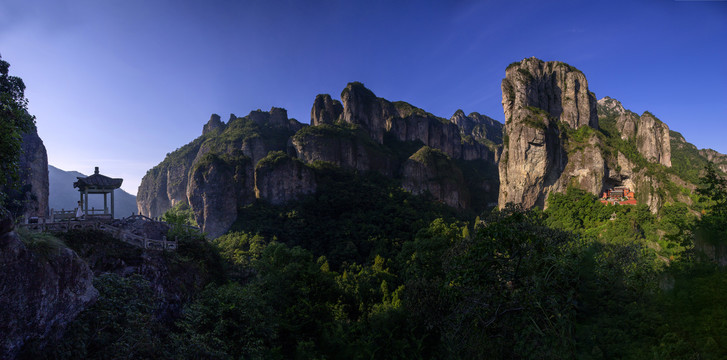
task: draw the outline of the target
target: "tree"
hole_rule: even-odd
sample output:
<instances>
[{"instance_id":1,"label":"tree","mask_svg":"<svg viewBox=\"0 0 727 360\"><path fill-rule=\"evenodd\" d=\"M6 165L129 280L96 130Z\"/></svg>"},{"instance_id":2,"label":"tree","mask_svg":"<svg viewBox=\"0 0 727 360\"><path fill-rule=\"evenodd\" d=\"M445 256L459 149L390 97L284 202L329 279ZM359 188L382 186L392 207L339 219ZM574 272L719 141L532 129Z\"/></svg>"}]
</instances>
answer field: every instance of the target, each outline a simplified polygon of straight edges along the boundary
<instances>
[{"instance_id":1,"label":"tree","mask_svg":"<svg viewBox=\"0 0 727 360\"><path fill-rule=\"evenodd\" d=\"M727 181L723 177L719 175L714 163L710 162L705 167L705 174L700 179L700 186L697 190L698 194L708 197L712 201L711 210L716 215L727 215Z\"/></svg>"},{"instance_id":2,"label":"tree","mask_svg":"<svg viewBox=\"0 0 727 360\"><path fill-rule=\"evenodd\" d=\"M9 75L9 63L0 58L0 189L18 179L18 161L21 150L22 134L31 131L35 128L34 117L29 114L27 110L28 102L24 95L25 85L21 78ZM0 192L0 206L5 202L5 194Z\"/></svg>"}]
</instances>

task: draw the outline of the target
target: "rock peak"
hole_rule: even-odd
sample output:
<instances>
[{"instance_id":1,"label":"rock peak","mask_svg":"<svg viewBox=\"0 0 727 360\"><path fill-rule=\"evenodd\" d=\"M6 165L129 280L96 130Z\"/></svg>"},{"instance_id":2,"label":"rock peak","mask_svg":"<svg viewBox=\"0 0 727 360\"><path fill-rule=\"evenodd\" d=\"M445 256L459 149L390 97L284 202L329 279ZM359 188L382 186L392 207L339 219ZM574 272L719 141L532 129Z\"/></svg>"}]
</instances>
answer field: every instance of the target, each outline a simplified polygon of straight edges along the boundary
<instances>
[{"instance_id":1,"label":"rock peak","mask_svg":"<svg viewBox=\"0 0 727 360\"><path fill-rule=\"evenodd\" d=\"M211 132L219 129L222 130L225 128L225 125L221 120L220 116L217 114L212 114L209 121L203 127L203 135L207 134Z\"/></svg>"},{"instance_id":2,"label":"rock peak","mask_svg":"<svg viewBox=\"0 0 727 360\"><path fill-rule=\"evenodd\" d=\"M587 126L598 129L598 121L595 95L588 90L588 84L584 74L573 66L557 61L546 62L533 57L509 65L506 70L506 76L502 83L503 100L502 101L506 119L517 118L523 118L519 111L530 108L537 108L545 111L555 120L566 123L572 128Z\"/></svg>"}]
</instances>

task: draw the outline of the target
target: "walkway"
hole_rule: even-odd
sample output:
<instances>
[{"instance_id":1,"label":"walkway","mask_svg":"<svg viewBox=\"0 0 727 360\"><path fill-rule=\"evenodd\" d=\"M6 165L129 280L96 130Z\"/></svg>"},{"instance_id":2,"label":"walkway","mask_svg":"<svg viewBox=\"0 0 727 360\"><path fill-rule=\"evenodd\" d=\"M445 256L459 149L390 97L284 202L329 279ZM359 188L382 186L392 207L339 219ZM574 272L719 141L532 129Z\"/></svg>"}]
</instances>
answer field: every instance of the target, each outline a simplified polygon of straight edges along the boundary
<instances>
[{"instance_id":1,"label":"walkway","mask_svg":"<svg viewBox=\"0 0 727 360\"><path fill-rule=\"evenodd\" d=\"M100 220L96 219L84 220L71 220L56 222L45 222L43 218L37 223L18 224L18 226L32 231L57 232L66 232L72 230L94 229L107 232L116 238L131 245L145 249L152 250L175 250L179 247L177 240L167 240L165 236L162 240L148 238L134 234L128 230L110 225L108 220ZM142 215L134 215L120 220L141 220L166 224L166 223L149 218ZM185 226L189 229L199 231L199 227Z\"/></svg>"}]
</instances>

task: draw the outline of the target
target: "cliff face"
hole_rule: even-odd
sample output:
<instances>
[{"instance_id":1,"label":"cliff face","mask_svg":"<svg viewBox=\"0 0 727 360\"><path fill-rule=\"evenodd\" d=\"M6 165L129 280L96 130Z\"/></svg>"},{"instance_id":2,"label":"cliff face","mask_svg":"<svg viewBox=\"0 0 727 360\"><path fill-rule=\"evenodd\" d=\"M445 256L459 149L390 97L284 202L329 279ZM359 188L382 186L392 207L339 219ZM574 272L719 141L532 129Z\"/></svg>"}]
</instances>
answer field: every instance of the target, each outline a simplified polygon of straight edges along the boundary
<instances>
[{"instance_id":1,"label":"cliff face","mask_svg":"<svg viewBox=\"0 0 727 360\"><path fill-rule=\"evenodd\" d=\"M316 125L305 129L294 136L292 142L298 157L305 162L325 161L354 171L376 171L390 177L401 178L404 187L416 194L428 192L436 199L456 208L466 208L473 206L481 210L493 202L489 195L497 190L496 176L488 176L497 160L497 152L502 142L502 124L492 119L477 113L466 115L460 109L449 120L435 116L421 109L401 101L393 102L378 97L360 83L354 82L348 84L341 94L341 106L327 95L319 95L313 105L311 123ZM432 167L435 162L423 161L421 156L412 158L416 151L424 148L429 149L426 154L440 153L447 158L453 170L450 175L457 173L462 176L460 166L479 169L469 179L457 178L451 182L441 181L447 177L443 168Z\"/></svg>"},{"instance_id":2,"label":"cliff face","mask_svg":"<svg viewBox=\"0 0 727 360\"><path fill-rule=\"evenodd\" d=\"M46 217L48 213L49 183L47 153L44 145L35 128L33 130L22 135L21 153L18 160L18 178L16 183L12 183L5 189L0 189L7 194L11 200L16 200L20 206L11 210L19 216L32 217Z\"/></svg>"},{"instance_id":3,"label":"cliff face","mask_svg":"<svg viewBox=\"0 0 727 360\"><path fill-rule=\"evenodd\" d=\"M392 176L396 173L397 165L396 159L383 146L373 141L363 130L347 127L324 124L307 128L295 134L292 139L292 143L299 158L308 164L318 161L329 162L346 169L361 171L376 171L388 176Z\"/></svg>"},{"instance_id":4,"label":"cliff face","mask_svg":"<svg viewBox=\"0 0 727 360\"><path fill-rule=\"evenodd\" d=\"M473 206L480 210L492 205L498 182L493 170L502 138L502 124L478 113L465 114L460 110L449 120L438 117L404 102L393 102L377 97L360 83L348 83L342 93L340 102L323 93L316 97L311 110L311 127L287 118L285 109L273 108L270 112L254 111L244 118L231 117L226 124L214 113L203 129L202 136L168 155L164 161L149 171L142 180L137 197L139 212L156 218L178 202L187 202L194 212L198 223L212 238L223 234L235 220L240 207L259 199L278 204L296 199L317 189L315 163L325 162L356 172L374 171L401 180L410 191L418 194L428 192L436 199L461 209ZM450 166L447 171L411 155L423 147L441 152ZM459 174L454 181L444 181L447 175ZM462 169L470 169L468 178L464 176Z\"/></svg>"},{"instance_id":5,"label":"cliff face","mask_svg":"<svg viewBox=\"0 0 727 360\"><path fill-rule=\"evenodd\" d=\"M671 153L670 134L669 127L649 112L645 112L640 116L633 112L624 108L618 100L608 97L598 100L599 121L615 123L615 128L623 140L632 141L636 143L638 151L649 161L659 163L667 167L671 167Z\"/></svg>"},{"instance_id":6,"label":"cliff face","mask_svg":"<svg viewBox=\"0 0 727 360\"><path fill-rule=\"evenodd\" d=\"M590 92L584 75L575 68L561 62L544 62L533 58L509 65L502 83L504 113L508 120L505 125L503 150L499 161L500 187L499 205L503 206L508 202L520 203L526 208L545 205L549 193L565 191L568 186L575 186L599 196L603 190L616 186L627 186L636 192L638 201L647 205L655 213L665 201L678 200L681 195L673 189L690 186L680 178L666 172L666 168L671 166L672 150L669 127L647 111L640 116L626 109L617 100L607 97L596 102L594 95Z\"/></svg>"},{"instance_id":7,"label":"cliff face","mask_svg":"<svg viewBox=\"0 0 727 360\"><path fill-rule=\"evenodd\" d=\"M341 94L343 110L339 120L343 122L359 126L366 131L373 140L380 144L384 144L384 135L387 134L391 139L402 142L420 142L424 145L441 150L454 159L462 159L465 149L494 161L494 151L481 143L463 143L460 133L460 127L455 123L446 119L440 118L404 102L392 102L376 97L372 91L364 87L362 83L354 82L348 84ZM494 125L491 132L493 137L496 130ZM471 121L487 121L478 118ZM479 128L486 128L485 124Z\"/></svg>"},{"instance_id":8,"label":"cliff face","mask_svg":"<svg viewBox=\"0 0 727 360\"><path fill-rule=\"evenodd\" d=\"M294 119L288 119L285 109L274 108L267 112L257 110L242 118L237 118L232 114L228 123L221 122L220 117L213 114L208 122L203 128L203 135L168 155L163 162L147 172L140 185L137 197L139 212L152 217L157 217L180 201L190 205L195 214L197 223L213 238L225 232L236 218L238 208L254 201L255 197L254 175L255 165L271 151L287 150L289 137L305 126Z\"/></svg>"},{"instance_id":9,"label":"cliff face","mask_svg":"<svg viewBox=\"0 0 727 360\"><path fill-rule=\"evenodd\" d=\"M92 284L93 274L86 263L81 260L75 252L64 247L47 254L42 254L29 249L15 232L9 231L7 223L0 232L0 288L2 292L0 299L0 331L3 335L0 340L0 358L11 359L15 357L24 343L32 339L44 341L52 340L62 335L64 329L78 314L95 300L98 294Z\"/></svg>"},{"instance_id":10,"label":"cliff face","mask_svg":"<svg viewBox=\"0 0 727 360\"><path fill-rule=\"evenodd\" d=\"M255 193L257 198L263 199L273 204L282 204L286 202L300 198L301 196L315 192L317 185L314 170L299 160L291 157L282 152L271 152L268 156L258 163L255 172Z\"/></svg>"},{"instance_id":11,"label":"cliff face","mask_svg":"<svg viewBox=\"0 0 727 360\"><path fill-rule=\"evenodd\" d=\"M507 119L504 130L504 144L499 164L500 180L499 203L501 207L510 202L522 204L524 208L544 206L549 192L562 191L572 182L570 178L597 194L601 189L602 185L603 167L604 160L596 149L598 141L589 134L581 151L573 151L571 160L567 151L568 142L565 132L583 127L598 128L595 96L590 92L584 75L575 68L560 62L544 62L533 57L510 65L502 82L503 108Z\"/></svg>"},{"instance_id":12,"label":"cliff face","mask_svg":"<svg viewBox=\"0 0 727 360\"><path fill-rule=\"evenodd\" d=\"M438 150L425 146L410 157L403 165L402 174L402 187L414 194L422 194L429 193L436 199L441 201L454 208L464 209L469 207L470 195L461 170L454 164L449 156Z\"/></svg>"}]
</instances>

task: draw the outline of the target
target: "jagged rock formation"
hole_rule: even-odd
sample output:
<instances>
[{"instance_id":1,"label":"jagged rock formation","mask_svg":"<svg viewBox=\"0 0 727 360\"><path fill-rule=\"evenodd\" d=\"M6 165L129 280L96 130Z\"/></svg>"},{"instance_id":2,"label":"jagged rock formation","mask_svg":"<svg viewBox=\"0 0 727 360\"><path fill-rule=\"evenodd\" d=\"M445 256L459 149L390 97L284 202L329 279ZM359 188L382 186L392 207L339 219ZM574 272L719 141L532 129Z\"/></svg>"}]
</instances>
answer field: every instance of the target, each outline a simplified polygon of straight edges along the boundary
<instances>
[{"instance_id":1,"label":"jagged rock formation","mask_svg":"<svg viewBox=\"0 0 727 360\"><path fill-rule=\"evenodd\" d=\"M203 135L167 156L163 162L147 172L140 185L137 197L139 212L145 215L156 217L160 216L168 209L180 202L189 203L196 216L197 223L213 238L225 232L237 217L237 208L250 203L255 200L255 165L271 151L287 151L289 137L305 126L294 119L288 119L286 109L272 108L270 112L252 111L247 117L237 118L233 114L227 124L222 123L219 116L213 115L203 129Z\"/></svg>"},{"instance_id":2,"label":"jagged rock formation","mask_svg":"<svg viewBox=\"0 0 727 360\"><path fill-rule=\"evenodd\" d=\"M471 113L468 117L460 110L453 115L452 120L437 117L405 102L392 102L378 97L361 83L354 82L348 84L341 94L342 109L327 95L318 95L313 107L311 123L316 125L305 129L294 136L292 143L299 158L307 162L324 161L355 171L376 171L390 177L401 178L406 188L417 194L428 191L438 200L458 208L466 208L473 204L470 198L471 194L484 192L490 194L497 188L497 180L480 178L463 185L457 180L457 186L451 186L443 176L430 176L438 170L409 158L418 150L430 154L432 149L437 149L448 156L452 167L461 175L460 166L470 167L474 164L455 164L454 161L482 161L476 166L481 168L496 164L496 155L502 139L502 124L478 113ZM482 209L490 202L487 195L479 197L474 205ZM415 179L416 175L426 177L421 179ZM492 171L488 169L480 172Z\"/></svg>"},{"instance_id":3,"label":"jagged rock formation","mask_svg":"<svg viewBox=\"0 0 727 360\"><path fill-rule=\"evenodd\" d=\"M718 169L719 169L723 172L727 173L727 155L718 152L712 149L699 149L699 154L704 157L709 161L714 163Z\"/></svg>"},{"instance_id":4,"label":"jagged rock formation","mask_svg":"<svg viewBox=\"0 0 727 360\"><path fill-rule=\"evenodd\" d=\"M635 141L638 151L649 161L659 163L667 167L671 167L671 153L670 134L669 127L648 111L640 116L630 110L626 110L618 100L608 97L598 100L599 118L600 121L606 121L615 122L615 127L620 134L621 139L629 141Z\"/></svg>"},{"instance_id":5,"label":"jagged rock formation","mask_svg":"<svg viewBox=\"0 0 727 360\"><path fill-rule=\"evenodd\" d=\"M504 132L504 145L499 165L500 179L499 205L503 206L509 202L520 203L526 208L544 206L549 192L562 191L570 184L575 182L595 193L600 192L604 173L604 160L598 151L599 141L591 136L582 142L580 150L569 154L566 148L568 141L562 135L567 131L586 127L598 129L595 96L589 91L585 75L571 66L560 62L544 62L534 57L509 65L502 83L503 109L507 119Z\"/></svg>"},{"instance_id":6,"label":"jagged rock formation","mask_svg":"<svg viewBox=\"0 0 727 360\"><path fill-rule=\"evenodd\" d=\"M348 84L346 88L342 91L341 98L343 105L343 111L338 120L343 122L356 125L365 130L373 140L380 144L384 144L384 134L388 135L394 140L402 142L420 142L424 145L441 150L452 158L461 159L464 152L475 153L480 157L494 162L494 152L486 146L477 142L471 143L463 142L460 136L460 129L455 123L445 119L437 117L405 102L390 102L382 98L377 98L372 91L364 87L362 83L354 82Z\"/></svg>"},{"instance_id":7,"label":"jagged rock formation","mask_svg":"<svg viewBox=\"0 0 727 360\"><path fill-rule=\"evenodd\" d=\"M314 192L317 186L315 164L325 162L356 172L376 171L386 176L403 180L410 191L417 193L429 192L438 200L462 209L472 206L482 210L493 203L497 187L497 177L492 174L502 136L502 124L478 113L467 116L460 110L449 120L435 116L404 102L392 102L377 97L360 83L353 82L342 91L340 103L324 93L316 97L311 110L311 127L288 119L285 109L273 108L270 112L254 111L244 118L232 117L226 125L214 113L203 129L202 136L172 153L160 164L149 171L142 181L137 197L139 212L156 218L178 202L188 202L205 232L214 237L223 234L236 219L239 208L258 199L280 204ZM423 147L429 155L435 148L448 158L447 171L417 157L409 158ZM468 177L463 176L462 166L470 168ZM453 182L444 175L460 174Z\"/></svg>"},{"instance_id":8,"label":"jagged rock formation","mask_svg":"<svg viewBox=\"0 0 727 360\"><path fill-rule=\"evenodd\" d=\"M28 249L15 232L6 224L0 232L0 287L2 293L0 303L0 359L11 359L15 357L23 345L30 340L39 341L39 346L62 335L64 329L78 314L95 300L98 294L92 284L93 274L86 263L72 250L64 247L47 253L41 253Z\"/></svg>"},{"instance_id":9,"label":"jagged rock formation","mask_svg":"<svg viewBox=\"0 0 727 360\"><path fill-rule=\"evenodd\" d=\"M501 144L502 142L503 124L487 116L474 112L467 115L460 109L458 109L449 120L459 127L461 137L465 138L469 136L478 141L483 141L488 140L492 144Z\"/></svg>"},{"instance_id":10,"label":"jagged rock formation","mask_svg":"<svg viewBox=\"0 0 727 360\"><path fill-rule=\"evenodd\" d=\"M325 124L332 124L336 122L343 111L343 107L339 101L332 99L330 95L326 94L320 94L316 96L311 112L311 125L313 126Z\"/></svg>"},{"instance_id":11,"label":"jagged rock formation","mask_svg":"<svg viewBox=\"0 0 727 360\"><path fill-rule=\"evenodd\" d=\"M681 195L673 189L689 187L681 178L666 173L666 168L671 166L672 148L668 126L647 111L640 116L624 108L617 100L607 97L596 102L594 95L590 92L584 75L572 66L558 62L544 62L533 57L509 66L502 84L504 110L506 117L503 151L500 158L500 207L509 202L521 203L525 208L544 205L548 195L553 191L562 192L569 186L575 186L599 196L604 189L619 185L627 186L636 192L637 200L656 212L664 202L679 199Z\"/></svg>"}]
</instances>

